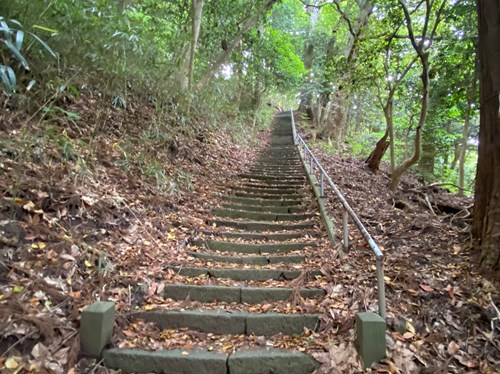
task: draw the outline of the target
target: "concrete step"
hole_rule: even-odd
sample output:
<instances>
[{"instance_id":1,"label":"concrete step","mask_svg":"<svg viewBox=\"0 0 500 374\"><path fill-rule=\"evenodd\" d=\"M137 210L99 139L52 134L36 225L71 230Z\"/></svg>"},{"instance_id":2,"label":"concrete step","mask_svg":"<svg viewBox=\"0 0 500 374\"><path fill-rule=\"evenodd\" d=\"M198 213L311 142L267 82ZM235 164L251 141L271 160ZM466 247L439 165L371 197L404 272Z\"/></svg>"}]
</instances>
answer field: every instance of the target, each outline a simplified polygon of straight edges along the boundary
<instances>
[{"instance_id":1,"label":"concrete step","mask_svg":"<svg viewBox=\"0 0 500 374\"><path fill-rule=\"evenodd\" d=\"M265 212L276 213L287 214L298 213L302 212L305 208L294 206L264 206L242 205L237 204L221 203L222 207L227 209L247 211L250 212Z\"/></svg>"},{"instance_id":2,"label":"concrete step","mask_svg":"<svg viewBox=\"0 0 500 374\"><path fill-rule=\"evenodd\" d=\"M297 192L303 190L303 188L293 188L261 187L257 187L239 186L235 186L231 188L234 191L239 191L251 193L273 194L288 195L294 195L299 193Z\"/></svg>"},{"instance_id":3,"label":"concrete step","mask_svg":"<svg viewBox=\"0 0 500 374\"><path fill-rule=\"evenodd\" d=\"M251 198L247 197L227 196L223 196L222 199L227 202L245 205L262 206L262 207L271 206L301 206L303 202L302 199L271 199Z\"/></svg>"},{"instance_id":4,"label":"concrete step","mask_svg":"<svg viewBox=\"0 0 500 374\"><path fill-rule=\"evenodd\" d=\"M243 173L239 175L239 177L247 179L259 180L272 181L278 181L281 183L293 182L297 183L299 182L303 184L307 176L303 175L298 177L294 176L273 176L265 174L259 173Z\"/></svg>"},{"instance_id":5,"label":"concrete step","mask_svg":"<svg viewBox=\"0 0 500 374\"><path fill-rule=\"evenodd\" d=\"M288 300L292 297L294 290L290 288L247 287L232 287L224 286L202 285L170 284L165 286L163 296L178 301L189 299L189 300L209 303L216 302L256 304L278 301ZM325 296L326 292L322 289L304 289L300 289L300 296L304 298L320 298Z\"/></svg>"},{"instance_id":6,"label":"concrete step","mask_svg":"<svg viewBox=\"0 0 500 374\"><path fill-rule=\"evenodd\" d=\"M271 181L263 182L265 181L259 182L246 181L240 184L242 187L263 188L276 188L294 190L304 188L309 187L305 185L304 182L284 183L275 182Z\"/></svg>"},{"instance_id":7,"label":"concrete step","mask_svg":"<svg viewBox=\"0 0 500 374\"><path fill-rule=\"evenodd\" d=\"M304 170L295 169L293 170L281 169L259 168L250 168L249 172L263 175L280 177L291 178L296 178L305 175Z\"/></svg>"},{"instance_id":8,"label":"concrete step","mask_svg":"<svg viewBox=\"0 0 500 374\"><path fill-rule=\"evenodd\" d=\"M272 349L240 350L231 354L211 352L204 350L187 350L182 349L170 350L149 351L136 349L120 349L114 348L105 350L103 354L104 365L108 368L119 370L125 373L149 373L180 374L192 374L196 373L211 374L307 374L311 373L319 367L319 363L306 354L296 351L288 351Z\"/></svg>"},{"instance_id":9,"label":"concrete step","mask_svg":"<svg viewBox=\"0 0 500 374\"><path fill-rule=\"evenodd\" d=\"M270 234L266 233L250 232L245 231L241 232L233 231L217 232L213 232L209 230L205 230L203 234L209 235L213 235L217 237L222 237L235 239L254 240L279 241L285 241L302 238L305 235L301 232L293 233L274 233Z\"/></svg>"},{"instance_id":10,"label":"concrete step","mask_svg":"<svg viewBox=\"0 0 500 374\"><path fill-rule=\"evenodd\" d=\"M221 218L242 219L249 219L255 221L266 221L270 222L285 221L302 221L316 217L311 214L289 214L271 213L248 211L227 209L215 208L211 212L216 216Z\"/></svg>"},{"instance_id":11,"label":"concrete step","mask_svg":"<svg viewBox=\"0 0 500 374\"><path fill-rule=\"evenodd\" d=\"M272 160L268 160L266 161L262 160L260 161L259 161L255 164L252 166L259 167L265 167L278 168L282 167L287 168L303 168L303 165L301 161L300 162L290 161L285 162L285 161Z\"/></svg>"},{"instance_id":12,"label":"concrete step","mask_svg":"<svg viewBox=\"0 0 500 374\"><path fill-rule=\"evenodd\" d=\"M271 231L300 230L309 229L314 227L314 222L290 223L272 223L253 221L236 221L221 219L214 219L213 223L220 227L231 227L251 231Z\"/></svg>"},{"instance_id":13,"label":"concrete step","mask_svg":"<svg viewBox=\"0 0 500 374\"><path fill-rule=\"evenodd\" d=\"M288 161L299 161L301 160L299 154L295 151L280 150L276 150L274 151L270 151L262 153L257 161L258 162L262 160L276 161L278 162L283 161L287 162Z\"/></svg>"},{"instance_id":14,"label":"concrete step","mask_svg":"<svg viewBox=\"0 0 500 374\"><path fill-rule=\"evenodd\" d=\"M181 311L160 311L140 312L132 314L132 317L154 323L161 329L173 329L186 328L197 331L218 334L242 334L249 335L254 334L258 336L271 336L280 333L286 335L301 334L307 328L313 331L317 330L319 326L319 315L315 314L248 313L246 312L219 310L185 310Z\"/></svg>"},{"instance_id":15,"label":"concrete step","mask_svg":"<svg viewBox=\"0 0 500 374\"><path fill-rule=\"evenodd\" d=\"M204 275L216 278L229 279L239 281L248 281L252 280L257 281L278 280L282 280L282 281L295 279L301 274L301 270L275 269L221 269L215 269L192 267L183 267L173 266L169 268L174 270L178 275L192 277L196 277ZM310 276L318 276L322 274L320 270L310 270L306 273Z\"/></svg>"},{"instance_id":16,"label":"concrete step","mask_svg":"<svg viewBox=\"0 0 500 374\"><path fill-rule=\"evenodd\" d=\"M251 172L262 172L269 173L273 172L280 173L284 174L285 173L293 175L298 174L304 174L304 168L301 166L273 166L259 165L255 165L257 166L252 166L250 169Z\"/></svg>"},{"instance_id":17,"label":"concrete step","mask_svg":"<svg viewBox=\"0 0 500 374\"><path fill-rule=\"evenodd\" d=\"M265 157L260 157L255 164L258 165L302 165L302 161L298 156L294 157L283 157L263 156Z\"/></svg>"},{"instance_id":18,"label":"concrete step","mask_svg":"<svg viewBox=\"0 0 500 374\"><path fill-rule=\"evenodd\" d=\"M249 198L253 199L278 200L285 198L289 200L293 200L297 201L301 203L302 201L306 196L303 194L296 193L294 194L284 194L286 195L278 194L271 194L257 193L253 193L236 191L232 194L237 197L242 197Z\"/></svg>"},{"instance_id":19,"label":"concrete step","mask_svg":"<svg viewBox=\"0 0 500 374\"><path fill-rule=\"evenodd\" d=\"M223 241L216 241L210 240L205 242L206 247L211 251L230 252L234 252L252 254L277 253L284 253L301 250L312 247L317 247L317 243L272 243L260 244L238 243Z\"/></svg>"},{"instance_id":20,"label":"concrete step","mask_svg":"<svg viewBox=\"0 0 500 374\"><path fill-rule=\"evenodd\" d=\"M196 258L209 261L213 261L223 263L243 264L252 265L262 265L260 266L271 264L286 264L294 263L292 264L300 263L304 262L306 258L304 255L294 255L272 256L226 256L215 254L210 253L192 252L188 252L189 255Z\"/></svg>"},{"instance_id":21,"label":"concrete step","mask_svg":"<svg viewBox=\"0 0 500 374\"><path fill-rule=\"evenodd\" d=\"M293 144L293 140L291 135L286 135L282 136L276 135L278 136L271 136L270 143L271 146L278 145L278 146L285 145L291 145Z\"/></svg>"}]
</instances>

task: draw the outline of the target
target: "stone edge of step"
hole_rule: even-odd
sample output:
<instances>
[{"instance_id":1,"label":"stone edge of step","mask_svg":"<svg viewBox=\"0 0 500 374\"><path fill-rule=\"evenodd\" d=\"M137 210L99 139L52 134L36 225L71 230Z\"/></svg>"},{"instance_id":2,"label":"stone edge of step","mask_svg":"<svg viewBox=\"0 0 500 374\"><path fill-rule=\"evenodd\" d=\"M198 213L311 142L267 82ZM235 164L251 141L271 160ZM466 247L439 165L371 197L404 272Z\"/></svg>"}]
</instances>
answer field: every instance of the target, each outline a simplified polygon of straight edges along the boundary
<instances>
[{"instance_id":1,"label":"stone edge of step","mask_svg":"<svg viewBox=\"0 0 500 374\"><path fill-rule=\"evenodd\" d=\"M137 349L124 349L113 348L103 351L103 361L107 367L121 370L128 373L137 372L192 373L219 374L243 374L265 372L271 371L276 374L287 374L292 372L296 374L309 374L321 365L313 358L305 353L292 350L267 349L243 350L230 353L209 352L204 350L185 350L177 349L171 350L149 351Z\"/></svg>"}]
</instances>

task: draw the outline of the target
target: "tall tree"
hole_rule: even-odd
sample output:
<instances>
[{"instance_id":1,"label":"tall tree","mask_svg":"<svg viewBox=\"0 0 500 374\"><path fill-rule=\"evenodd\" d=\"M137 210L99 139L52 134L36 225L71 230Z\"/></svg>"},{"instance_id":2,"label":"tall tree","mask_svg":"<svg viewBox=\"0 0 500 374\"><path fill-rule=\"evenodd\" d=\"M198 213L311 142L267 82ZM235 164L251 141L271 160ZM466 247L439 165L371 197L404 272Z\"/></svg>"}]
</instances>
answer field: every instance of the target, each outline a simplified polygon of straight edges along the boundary
<instances>
[{"instance_id":1,"label":"tall tree","mask_svg":"<svg viewBox=\"0 0 500 374\"><path fill-rule=\"evenodd\" d=\"M427 116L430 88L430 80L429 73L430 69L429 50L431 46L439 24L441 20L441 16L447 0L440 1L437 5L437 1L431 0L426 0L423 22L420 35L415 34L414 25L416 16L412 17L422 4L424 2L419 2L415 8L410 11L404 0L398 0L403 11L410 41L418 57L422 71L421 75L422 89L421 103L419 119L415 132L414 147L412 155L396 167L392 173L390 187L392 191L396 190L405 171L418 162L421 155L421 145L422 135ZM431 19L434 14L434 20Z\"/></svg>"},{"instance_id":2,"label":"tall tree","mask_svg":"<svg viewBox=\"0 0 500 374\"><path fill-rule=\"evenodd\" d=\"M500 2L492 0L478 0L477 5L479 24L480 90L480 124L478 162L472 232L480 249L482 265L489 269L498 270L500 266L500 113L500 43Z\"/></svg>"}]
</instances>

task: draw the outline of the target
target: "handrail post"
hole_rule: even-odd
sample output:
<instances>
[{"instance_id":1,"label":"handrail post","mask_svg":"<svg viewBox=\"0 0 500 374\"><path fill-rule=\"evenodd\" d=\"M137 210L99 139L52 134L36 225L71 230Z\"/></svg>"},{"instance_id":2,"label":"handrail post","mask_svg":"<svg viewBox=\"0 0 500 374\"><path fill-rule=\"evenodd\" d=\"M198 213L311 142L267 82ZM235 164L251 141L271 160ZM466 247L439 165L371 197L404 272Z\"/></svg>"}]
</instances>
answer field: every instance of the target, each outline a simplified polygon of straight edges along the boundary
<instances>
[{"instance_id":1,"label":"handrail post","mask_svg":"<svg viewBox=\"0 0 500 374\"><path fill-rule=\"evenodd\" d=\"M324 175L321 171L320 180L320 197L323 198L325 197L324 184Z\"/></svg>"},{"instance_id":2,"label":"handrail post","mask_svg":"<svg viewBox=\"0 0 500 374\"><path fill-rule=\"evenodd\" d=\"M345 252L349 251L348 250L349 243L348 230L348 214L347 209L344 208L343 211L343 243Z\"/></svg>"},{"instance_id":3,"label":"handrail post","mask_svg":"<svg viewBox=\"0 0 500 374\"><path fill-rule=\"evenodd\" d=\"M379 315L385 320L387 314L386 310L385 287L384 273L383 266L383 258L376 257L376 265L377 287Z\"/></svg>"},{"instance_id":4,"label":"handrail post","mask_svg":"<svg viewBox=\"0 0 500 374\"><path fill-rule=\"evenodd\" d=\"M314 172L314 167L312 154L311 152L310 165L310 174L312 175Z\"/></svg>"},{"instance_id":5,"label":"handrail post","mask_svg":"<svg viewBox=\"0 0 500 374\"><path fill-rule=\"evenodd\" d=\"M294 117L293 110L293 108L290 108L291 119L292 127L293 144L296 145L297 145L296 129Z\"/></svg>"}]
</instances>

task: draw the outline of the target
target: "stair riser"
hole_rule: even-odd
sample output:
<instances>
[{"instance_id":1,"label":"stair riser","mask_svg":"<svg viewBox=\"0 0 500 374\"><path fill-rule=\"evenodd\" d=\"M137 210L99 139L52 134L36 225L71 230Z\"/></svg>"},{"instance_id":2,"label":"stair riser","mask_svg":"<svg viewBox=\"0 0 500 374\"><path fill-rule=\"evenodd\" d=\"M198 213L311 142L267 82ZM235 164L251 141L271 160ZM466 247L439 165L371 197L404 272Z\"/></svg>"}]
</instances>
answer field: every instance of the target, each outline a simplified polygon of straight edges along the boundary
<instances>
[{"instance_id":1,"label":"stair riser","mask_svg":"<svg viewBox=\"0 0 500 374\"><path fill-rule=\"evenodd\" d=\"M292 280L300 276L301 271L297 270L286 270L264 269L216 269L185 267L171 267L178 275L190 277L207 276L224 279L229 279L237 281L256 281L279 280L283 281L288 280ZM322 272L315 270L307 271L308 276L320 276Z\"/></svg>"},{"instance_id":2,"label":"stair riser","mask_svg":"<svg viewBox=\"0 0 500 374\"><path fill-rule=\"evenodd\" d=\"M203 312L188 311L184 312L141 312L132 316L140 319L155 323L160 329L173 329L186 328L202 332L221 334L245 335L270 336L280 333L285 335L302 334L305 327L315 332L319 325L319 321L318 316L314 315L298 314L255 314L240 312L231 313Z\"/></svg>"},{"instance_id":3,"label":"stair riser","mask_svg":"<svg viewBox=\"0 0 500 374\"><path fill-rule=\"evenodd\" d=\"M297 177L289 177L271 176L262 174L248 173L246 174L240 174L240 177L243 178L248 179L259 180L272 181L270 182L276 181L282 183L292 182L293 183L304 183L305 181L305 176Z\"/></svg>"},{"instance_id":4,"label":"stair riser","mask_svg":"<svg viewBox=\"0 0 500 374\"><path fill-rule=\"evenodd\" d=\"M225 209L213 209L212 212L215 216L220 218L243 219L247 219L255 221L277 222L288 221L292 222L303 221L314 217L313 215L307 214L284 214L268 213L245 211Z\"/></svg>"},{"instance_id":5,"label":"stair riser","mask_svg":"<svg viewBox=\"0 0 500 374\"><path fill-rule=\"evenodd\" d=\"M273 189L275 188L279 189L292 190L303 189L307 186L303 183L278 183L270 181L270 182L253 183L251 182L244 182L240 185L243 187L258 188L270 189L269 188Z\"/></svg>"},{"instance_id":6,"label":"stair riser","mask_svg":"<svg viewBox=\"0 0 500 374\"><path fill-rule=\"evenodd\" d=\"M228 221L216 219L212 221L218 226L221 227L231 227L251 231L274 231L297 230L302 230L309 229L314 227L314 223L307 223L285 224L264 223L258 222L250 222Z\"/></svg>"},{"instance_id":7,"label":"stair riser","mask_svg":"<svg viewBox=\"0 0 500 374\"><path fill-rule=\"evenodd\" d=\"M288 194L284 195L278 194L265 194L251 193L241 192L235 191L234 194L237 197L244 197L253 199L276 200L284 199L285 198L292 201L294 200L298 203L302 203L302 200L306 197L302 194Z\"/></svg>"},{"instance_id":8,"label":"stair riser","mask_svg":"<svg viewBox=\"0 0 500 374\"><path fill-rule=\"evenodd\" d=\"M293 296L293 289L279 288L234 287L214 286L201 286L179 285L167 285L164 290L163 297L179 301L186 300L210 303L217 302L215 301L230 303L244 303L253 305L268 302L272 302L288 300ZM325 291L321 289L303 289L300 293L301 297L306 298L320 298L325 296Z\"/></svg>"},{"instance_id":9,"label":"stair riser","mask_svg":"<svg viewBox=\"0 0 500 374\"><path fill-rule=\"evenodd\" d=\"M305 209L301 208L288 206L281 206L273 207L275 206L263 207L259 206L245 205L231 204L223 203L222 206L227 209L238 210L253 212L266 212L271 213L290 214L301 213Z\"/></svg>"},{"instance_id":10,"label":"stair riser","mask_svg":"<svg viewBox=\"0 0 500 374\"><path fill-rule=\"evenodd\" d=\"M264 207L269 206L299 206L302 204L302 200L297 200L267 199L263 199L243 197L230 196L226 196L222 198L228 202L232 203L241 204L245 204Z\"/></svg>"},{"instance_id":11,"label":"stair riser","mask_svg":"<svg viewBox=\"0 0 500 374\"><path fill-rule=\"evenodd\" d=\"M218 237L235 239L254 240L279 241L286 241L300 238L304 235L302 233L274 234L267 234L247 232L226 232L214 233L206 231L205 230L205 234L210 235L212 234Z\"/></svg>"},{"instance_id":12,"label":"stair riser","mask_svg":"<svg viewBox=\"0 0 500 374\"><path fill-rule=\"evenodd\" d=\"M239 243L216 241L208 241L204 243L210 250L215 251L221 251L245 253L251 254L274 253L282 253L301 250L312 247L316 247L316 243L288 243L276 244L278 243L270 244L251 244Z\"/></svg>"},{"instance_id":13,"label":"stair riser","mask_svg":"<svg viewBox=\"0 0 500 374\"><path fill-rule=\"evenodd\" d=\"M266 350L238 351L231 354L201 351L190 351L187 356L184 350L166 350L154 351L109 349L103 352L104 365L109 368L118 369L125 373L141 373L190 374L194 373L213 374L239 374L262 373L285 374L308 374L313 372L319 365L314 359L303 353L294 351Z\"/></svg>"},{"instance_id":14,"label":"stair riser","mask_svg":"<svg viewBox=\"0 0 500 374\"><path fill-rule=\"evenodd\" d=\"M296 264L304 262L306 257L302 255L280 256L237 256L229 256L215 255L203 253L189 252L189 255L193 257L208 261L213 261L223 263L241 264L252 265L258 265L262 266L270 264Z\"/></svg>"},{"instance_id":15,"label":"stair riser","mask_svg":"<svg viewBox=\"0 0 500 374\"><path fill-rule=\"evenodd\" d=\"M293 189L287 188L279 189L281 188L266 188L244 187L233 187L232 190L237 191L249 193L266 194L292 195L299 194L301 194L299 193L305 189L302 188L297 188Z\"/></svg>"}]
</instances>

